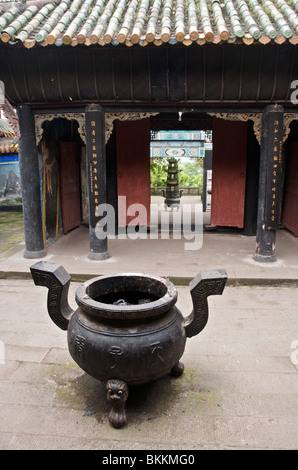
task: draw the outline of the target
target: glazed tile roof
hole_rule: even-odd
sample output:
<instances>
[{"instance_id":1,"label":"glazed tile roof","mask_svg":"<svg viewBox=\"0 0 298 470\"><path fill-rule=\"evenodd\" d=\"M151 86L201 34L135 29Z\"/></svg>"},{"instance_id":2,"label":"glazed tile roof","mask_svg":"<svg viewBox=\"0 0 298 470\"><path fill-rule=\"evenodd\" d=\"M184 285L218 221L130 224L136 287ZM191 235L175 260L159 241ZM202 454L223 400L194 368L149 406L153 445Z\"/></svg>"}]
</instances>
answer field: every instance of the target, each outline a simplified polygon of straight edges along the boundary
<instances>
[{"instance_id":1,"label":"glazed tile roof","mask_svg":"<svg viewBox=\"0 0 298 470\"><path fill-rule=\"evenodd\" d=\"M18 141L16 138L4 138L0 137L0 154L4 154L9 153L9 154L14 153L18 153L19 150Z\"/></svg>"},{"instance_id":2,"label":"glazed tile roof","mask_svg":"<svg viewBox=\"0 0 298 470\"><path fill-rule=\"evenodd\" d=\"M0 154L7 153L17 153L18 151L18 140L12 128L8 122L8 121L4 119L0 119Z\"/></svg>"},{"instance_id":3,"label":"glazed tile roof","mask_svg":"<svg viewBox=\"0 0 298 470\"><path fill-rule=\"evenodd\" d=\"M12 137L15 135L13 130L11 126L9 125L8 121L4 119L0 119L0 137Z\"/></svg>"},{"instance_id":4,"label":"glazed tile roof","mask_svg":"<svg viewBox=\"0 0 298 470\"><path fill-rule=\"evenodd\" d=\"M21 43L28 48L38 45L59 45L96 44L103 45L111 43L115 45L123 43L129 46L136 44L144 46L150 43L157 45L183 43L183 45L230 42L243 42L248 45L257 42L264 44L271 42L279 44L286 42L298 44L298 0L124 0L61 0L33 2L12 2L0 0L0 33L2 43L16 44Z\"/></svg>"},{"instance_id":5,"label":"glazed tile roof","mask_svg":"<svg viewBox=\"0 0 298 470\"><path fill-rule=\"evenodd\" d=\"M9 132L8 136L14 136L18 138L20 137L20 133L18 119L17 115L14 108L11 106L10 102L6 99L5 98L4 103L0 104L0 109L6 119L5 120L1 119L2 127L4 124L4 128ZM0 136L6 135L0 131Z\"/></svg>"}]
</instances>

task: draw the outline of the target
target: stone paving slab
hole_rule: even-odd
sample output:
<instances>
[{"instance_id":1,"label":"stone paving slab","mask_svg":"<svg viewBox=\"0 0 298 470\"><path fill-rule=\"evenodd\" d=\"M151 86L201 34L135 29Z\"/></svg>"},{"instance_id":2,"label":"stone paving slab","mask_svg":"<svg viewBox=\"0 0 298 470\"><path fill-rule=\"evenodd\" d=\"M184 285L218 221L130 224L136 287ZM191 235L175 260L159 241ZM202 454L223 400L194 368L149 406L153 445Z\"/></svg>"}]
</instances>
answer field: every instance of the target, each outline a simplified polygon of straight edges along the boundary
<instances>
[{"instance_id":1,"label":"stone paving slab","mask_svg":"<svg viewBox=\"0 0 298 470\"><path fill-rule=\"evenodd\" d=\"M79 282L95 276L125 272L140 272L151 275L169 277L175 284L188 285L190 280L202 270L219 269L226 269L228 276L228 285L293 285L298 286L298 239L285 230L278 230L277 235L277 245L276 249L277 259L276 263L259 263L253 260L253 255L255 251L255 237L244 236L239 234L209 233L204 233L201 248L196 250L190 250L185 248L186 241L182 235L181 239L174 239L172 235L167 239L139 239L135 240L127 239L112 239L108 241L108 247L111 257L105 260L97 261L88 259L89 245L89 236L88 227L80 226L79 228L60 238L47 248L47 256L42 260L60 264L72 275L73 279ZM30 278L30 268L37 260L23 258L24 244L15 245L14 250L8 250L0 255L0 279Z\"/></svg>"},{"instance_id":2,"label":"stone paving slab","mask_svg":"<svg viewBox=\"0 0 298 470\"><path fill-rule=\"evenodd\" d=\"M127 403L128 424L122 429L113 429L108 420L109 407L106 401L104 385L86 374L72 361L67 350L66 333L54 325L48 316L46 304L47 289L33 285L31 280L0 280L0 340L5 352L4 363L0 364L0 449L51 449L154 450L289 449L298 449L298 369L295 352L298 347L297 289L282 287L226 287L223 296L209 297L210 313L209 322L201 334L188 340L183 358L185 373L179 378L165 377L155 382L131 389ZM178 287L178 306L186 317L192 308L188 287ZM70 304L74 307L74 292L79 284L72 282L70 289Z\"/></svg>"}]
</instances>

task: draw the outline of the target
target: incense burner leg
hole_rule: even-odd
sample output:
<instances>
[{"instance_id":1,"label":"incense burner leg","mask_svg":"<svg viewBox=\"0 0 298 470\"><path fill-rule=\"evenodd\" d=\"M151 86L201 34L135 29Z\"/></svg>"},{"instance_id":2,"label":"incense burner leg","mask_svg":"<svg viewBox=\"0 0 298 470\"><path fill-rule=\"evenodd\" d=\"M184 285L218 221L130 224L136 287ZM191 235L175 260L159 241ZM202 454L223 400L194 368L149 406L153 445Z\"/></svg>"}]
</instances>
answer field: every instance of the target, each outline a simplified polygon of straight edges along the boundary
<instances>
[{"instance_id":1,"label":"incense burner leg","mask_svg":"<svg viewBox=\"0 0 298 470\"><path fill-rule=\"evenodd\" d=\"M128 395L128 386L124 381L120 380L108 380L106 384L107 396L108 401L112 407L109 416L109 421L115 428L119 428L123 427L126 422L126 418L125 403L127 399Z\"/></svg>"},{"instance_id":2,"label":"incense burner leg","mask_svg":"<svg viewBox=\"0 0 298 470\"><path fill-rule=\"evenodd\" d=\"M182 362L178 362L171 370L171 375L175 377L177 377L181 376L184 370L184 364Z\"/></svg>"}]
</instances>

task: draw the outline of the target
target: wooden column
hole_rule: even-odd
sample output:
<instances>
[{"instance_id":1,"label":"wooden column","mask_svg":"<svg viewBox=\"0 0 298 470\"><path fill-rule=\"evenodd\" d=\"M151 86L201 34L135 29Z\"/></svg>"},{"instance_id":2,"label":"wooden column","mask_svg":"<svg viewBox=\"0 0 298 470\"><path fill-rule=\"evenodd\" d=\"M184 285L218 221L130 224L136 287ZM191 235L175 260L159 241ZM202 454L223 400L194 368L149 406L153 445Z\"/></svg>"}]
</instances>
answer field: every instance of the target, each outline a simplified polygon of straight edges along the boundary
<instances>
[{"instance_id":1,"label":"wooden column","mask_svg":"<svg viewBox=\"0 0 298 470\"><path fill-rule=\"evenodd\" d=\"M259 194L258 203L258 212L256 242L256 251L254 257L255 260L261 262L271 262L276 261L275 247L276 245L276 231L279 227L280 219L280 211L282 192L282 157L283 135L283 115L284 111L282 106L274 105L270 105L264 109L262 117L262 132L261 137L260 160Z\"/></svg>"},{"instance_id":2,"label":"wooden column","mask_svg":"<svg viewBox=\"0 0 298 470\"><path fill-rule=\"evenodd\" d=\"M19 158L20 172L22 187L22 196L25 240L25 246L26 246L23 257L31 259L44 257L47 253L44 249L44 243L42 225L42 220L41 201L39 168L38 159L38 153L36 145L34 115L31 109L27 106L20 106L17 110L19 121L20 134L19 145Z\"/></svg>"},{"instance_id":3,"label":"wooden column","mask_svg":"<svg viewBox=\"0 0 298 470\"><path fill-rule=\"evenodd\" d=\"M105 118L103 110L100 106L92 104L86 107L85 114L86 136L86 154L88 181L89 203L89 228L90 250L88 257L95 260L103 260L110 257L107 247L107 233L99 229L97 225L103 219L103 215L97 215L103 213L97 208L103 208L106 203L106 183L107 179L106 174L105 132Z\"/></svg>"}]
</instances>

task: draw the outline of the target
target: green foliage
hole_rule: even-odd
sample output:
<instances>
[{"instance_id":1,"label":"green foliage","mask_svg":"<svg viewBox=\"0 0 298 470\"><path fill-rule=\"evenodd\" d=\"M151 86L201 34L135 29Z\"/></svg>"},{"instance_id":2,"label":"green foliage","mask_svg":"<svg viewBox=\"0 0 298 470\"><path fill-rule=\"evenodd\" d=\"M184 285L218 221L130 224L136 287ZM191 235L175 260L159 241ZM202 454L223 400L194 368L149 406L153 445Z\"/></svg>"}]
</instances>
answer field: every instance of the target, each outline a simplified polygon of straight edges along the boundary
<instances>
[{"instance_id":1,"label":"green foliage","mask_svg":"<svg viewBox=\"0 0 298 470\"><path fill-rule=\"evenodd\" d=\"M203 181L203 159L180 159L178 163L179 173L179 181L180 187L202 187ZM151 183L151 187L161 187L165 188L166 184L167 177L168 163L167 159L161 158L155 158L151 160L150 173Z\"/></svg>"},{"instance_id":2,"label":"green foliage","mask_svg":"<svg viewBox=\"0 0 298 470\"><path fill-rule=\"evenodd\" d=\"M179 175L180 187L197 187L203 184L203 179L203 168L202 170L203 160L201 159L186 159L188 160L183 160L179 162L179 167L180 171Z\"/></svg>"},{"instance_id":3,"label":"green foliage","mask_svg":"<svg viewBox=\"0 0 298 470\"><path fill-rule=\"evenodd\" d=\"M166 185L167 176L168 162L166 159L162 158L155 158L151 160L150 170L150 174L151 186L154 187L165 187Z\"/></svg>"}]
</instances>

